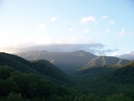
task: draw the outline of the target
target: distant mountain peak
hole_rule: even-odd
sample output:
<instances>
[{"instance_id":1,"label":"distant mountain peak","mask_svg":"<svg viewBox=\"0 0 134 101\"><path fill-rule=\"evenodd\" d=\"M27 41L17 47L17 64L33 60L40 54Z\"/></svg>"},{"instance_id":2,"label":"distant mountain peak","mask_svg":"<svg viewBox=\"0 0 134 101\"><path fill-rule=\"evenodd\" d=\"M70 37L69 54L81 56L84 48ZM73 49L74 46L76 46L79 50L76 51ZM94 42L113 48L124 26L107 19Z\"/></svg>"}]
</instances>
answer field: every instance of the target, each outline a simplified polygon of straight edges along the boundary
<instances>
[{"instance_id":1,"label":"distant mountain peak","mask_svg":"<svg viewBox=\"0 0 134 101\"><path fill-rule=\"evenodd\" d=\"M87 52L83 50L77 50L79 51L74 51L77 52Z\"/></svg>"},{"instance_id":2,"label":"distant mountain peak","mask_svg":"<svg viewBox=\"0 0 134 101\"><path fill-rule=\"evenodd\" d=\"M89 52L87 52L83 50L80 50L73 52L80 55L94 55L95 57L95 55Z\"/></svg>"}]
</instances>

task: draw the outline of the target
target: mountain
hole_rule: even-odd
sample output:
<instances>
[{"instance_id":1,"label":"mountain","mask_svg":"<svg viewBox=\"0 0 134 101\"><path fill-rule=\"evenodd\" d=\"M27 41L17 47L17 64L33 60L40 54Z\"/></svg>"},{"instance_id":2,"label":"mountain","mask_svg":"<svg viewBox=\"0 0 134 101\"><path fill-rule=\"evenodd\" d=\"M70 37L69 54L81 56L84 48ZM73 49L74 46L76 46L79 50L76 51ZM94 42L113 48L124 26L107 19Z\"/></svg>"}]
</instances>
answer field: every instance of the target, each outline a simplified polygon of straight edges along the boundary
<instances>
[{"instance_id":1,"label":"mountain","mask_svg":"<svg viewBox=\"0 0 134 101\"><path fill-rule=\"evenodd\" d=\"M23 99L26 100L30 99L30 101L44 101L42 100L51 101L88 101L92 100L93 101L127 101L133 101L134 99L134 65L134 61L132 61L125 65L123 63L127 60L122 60L118 58L112 57L106 57L102 56L94 58L94 63L88 68L82 68L77 72L72 75L69 76L62 71L57 67L46 60L36 60L28 61L18 56L11 54L4 53L0 53L0 92L0 101L10 101L11 99L15 101L23 101L19 99ZM82 56L89 55L90 57L90 54L83 51L77 51L72 53Z\"/></svg>"},{"instance_id":2,"label":"mountain","mask_svg":"<svg viewBox=\"0 0 134 101\"><path fill-rule=\"evenodd\" d=\"M77 71L83 75L94 76L98 76L99 75L115 69L117 68L121 68L119 67L122 66L130 62L129 60L122 59L114 57L99 56L95 58L90 61L84 66Z\"/></svg>"},{"instance_id":3,"label":"mountain","mask_svg":"<svg viewBox=\"0 0 134 101\"><path fill-rule=\"evenodd\" d=\"M76 83L80 85L76 88L82 88L82 90L80 89L78 90L82 93L89 93L89 92L102 96L107 96L115 94L123 94L124 96L133 97L134 91L134 61L132 61L127 64L123 66L118 66L106 65L100 66L102 65L95 66L86 70L81 70L77 73L77 77L76 78L80 81L76 81L78 82ZM113 101L115 100L110 100Z\"/></svg>"},{"instance_id":4,"label":"mountain","mask_svg":"<svg viewBox=\"0 0 134 101\"><path fill-rule=\"evenodd\" d=\"M30 68L31 64L31 62L24 59L15 55L2 52L0 54L0 66L8 65L9 66L15 69L16 70L20 71L21 72L26 72L28 73L33 72L37 72L35 71L34 70Z\"/></svg>"},{"instance_id":5,"label":"mountain","mask_svg":"<svg viewBox=\"0 0 134 101\"><path fill-rule=\"evenodd\" d=\"M12 54L4 53L0 53L0 66L4 66L6 65L13 68L14 69L21 72L26 73L35 73L43 77L51 79L54 81L58 82L59 83L66 83L71 81L68 79L68 75L66 74L54 65L47 61L48 60L42 60L34 61L30 62L32 61L28 61L18 56Z\"/></svg>"},{"instance_id":6,"label":"mountain","mask_svg":"<svg viewBox=\"0 0 134 101\"><path fill-rule=\"evenodd\" d=\"M80 68L86 64L91 60L96 57L97 57L97 56L88 52L87 52L80 50L81 51L69 52L54 52L42 51L38 51L28 52L20 53L16 54L28 60L34 60L45 59L49 61L58 67L62 70L66 72L76 71L76 70Z\"/></svg>"},{"instance_id":7,"label":"mountain","mask_svg":"<svg viewBox=\"0 0 134 101\"><path fill-rule=\"evenodd\" d=\"M88 62L83 68L83 69L87 69L90 68L95 65L115 65L119 66L124 65L130 62L130 60L121 59L116 57L100 56L97 57Z\"/></svg>"},{"instance_id":8,"label":"mountain","mask_svg":"<svg viewBox=\"0 0 134 101\"><path fill-rule=\"evenodd\" d=\"M101 56L97 56L89 52L86 52L82 50L78 50L80 51L70 52L54 52L42 51L38 51L26 52L16 54L28 60L34 60L45 59L52 63L58 67L62 70L67 73L74 73L74 71L76 71L82 68L83 66L83 69L87 69L91 67L94 67L96 65L123 65L129 63L127 62L131 62L128 60L122 59L115 57Z\"/></svg>"},{"instance_id":9,"label":"mountain","mask_svg":"<svg viewBox=\"0 0 134 101\"><path fill-rule=\"evenodd\" d=\"M46 74L48 78L49 76L50 80L52 78L53 79L54 78L53 82L54 81L57 83L66 83L64 82L68 83L66 82L70 83L71 81L69 79L68 75L66 74L61 70L51 63L49 61L45 60L35 60L37 61L32 61L32 65L31 68L37 71L41 74L46 76Z\"/></svg>"},{"instance_id":10,"label":"mountain","mask_svg":"<svg viewBox=\"0 0 134 101\"><path fill-rule=\"evenodd\" d=\"M134 74L134 61L132 61L127 64L119 68L115 71L114 71L110 74L106 74L109 75L107 79L111 79L111 81L120 83L125 84L123 83L128 84L134 84L134 76L133 78Z\"/></svg>"}]
</instances>

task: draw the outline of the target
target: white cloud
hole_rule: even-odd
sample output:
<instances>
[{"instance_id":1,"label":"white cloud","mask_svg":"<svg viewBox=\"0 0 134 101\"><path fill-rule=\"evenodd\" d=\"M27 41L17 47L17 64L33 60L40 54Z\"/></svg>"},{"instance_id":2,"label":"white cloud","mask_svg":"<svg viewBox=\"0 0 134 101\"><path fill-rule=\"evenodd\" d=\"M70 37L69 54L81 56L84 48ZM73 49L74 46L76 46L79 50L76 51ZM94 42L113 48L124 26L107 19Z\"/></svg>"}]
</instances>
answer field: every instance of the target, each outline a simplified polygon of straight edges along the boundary
<instances>
[{"instance_id":1,"label":"white cloud","mask_svg":"<svg viewBox=\"0 0 134 101\"><path fill-rule=\"evenodd\" d=\"M90 31L86 28L83 32L84 33L88 33Z\"/></svg>"},{"instance_id":2,"label":"white cloud","mask_svg":"<svg viewBox=\"0 0 134 101\"><path fill-rule=\"evenodd\" d=\"M118 56L118 53L117 52L113 52L110 56Z\"/></svg>"},{"instance_id":3,"label":"white cloud","mask_svg":"<svg viewBox=\"0 0 134 101\"><path fill-rule=\"evenodd\" d=\"M104 32L108 33L110 30L108 29Z\"/></svg>"},{"instance_id":4,"label":"white cloud","mask_svg":"<svg viewBox=\"0 0 134 101\"><path fill-rule=\"evenodd\" d=\"M102 19L106 19L108 17L106 16L102 16Z\"/></svg>"},{"instance_id":5,"label":"white cloud","mask_svg":"<svg viewBox=\"0 0 134 101\"><path fill-rule=\"evenodd\" d=\"M121 29L123 30L119 33L120 36L124 36L125 34L125 29Z\"/></svg>"},{"instance_id":6,"label":"white cloud","mask_svg":"<svg viewBox=\"0 0 134 101\"><path fill-rule=\"evenodd\" d=\"M75 31L74 28L69 28L69 31Z\"/></svg>"},{"instance_id":7,"label":"white cloud","mask_svg":"<svg viewBox=\"0 0 134 101\"><path fill-rule=\"evenodd\" d=\"M53 16L55 17L51 18L51 22L53 22L57 20L59 18L57 16Z\"/></svg>"},{"instance_id":8,"label":"white cloud","mask_svg":"<svg viewBox=\"0 0 134 101\"><path fill-rule=\"evenodd\" d=\"M81 20L81 23L87 23L91 21L94 22L95 20L95 18L91 16L87 17L83 17Z\"/></svg>"},{"instance_id":9,"label":"white cloud","mask_svg":"<svg viewBox=\"0 0 134 101\"><path fill-rule=\"evenodd\" d=\"M43 32L47 30L45 24L40 24L37 28L39 32Z\"/></svg>"},{"instance_id":10,"label":"white cloud","mask_svg":"<svg viewBox=\"0 0 134 101\"><path fill-rule=\"evenodd\" d=\"M119 31L119 36L133 36L133 33L131 32L125 32L125 28L124 27L120 33Z\"/></svg>"},{"instance_id":11,"label":"white cloud","mask_svg":"<svg viewBox=\"0 0 134 101\"><path fill-rule=\"evenodd\" d=\"M112 21L109 23L114 24L115 24L115 21Z\"/></svg>"}]
</instances>

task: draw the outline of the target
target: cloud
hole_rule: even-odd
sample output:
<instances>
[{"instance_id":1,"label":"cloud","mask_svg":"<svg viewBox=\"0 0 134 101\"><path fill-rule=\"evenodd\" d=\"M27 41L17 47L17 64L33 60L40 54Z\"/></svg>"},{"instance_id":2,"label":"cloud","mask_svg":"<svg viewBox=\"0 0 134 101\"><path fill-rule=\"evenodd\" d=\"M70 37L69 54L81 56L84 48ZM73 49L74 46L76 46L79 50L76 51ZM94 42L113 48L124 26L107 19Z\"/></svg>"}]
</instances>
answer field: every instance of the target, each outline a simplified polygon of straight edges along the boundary
<instances>
[{"instance_id":1,"label":"cloud","mask_svg":"<svg viewBox=\"0 0 134 101\"><path fill-rule=\"evenodd\" d=\"M105 45L104 45L100 43L91 43L89 44L56 44L42 45L38 45L30 47L24 48L18 48L18 52L22 52L33 51L40 51L44 50L54 52L72 52L80 50L84 50L85 51L90 52L97 55L106 55L108 52L108 54L114 52L118 50L116 49L111 50L113 49L104 49ZM13 51L13 48L9 48L10 50L12 49ZM16 49L17 51L17 48Z\"/></svg>"},{"instance_id":2,"label":"cloud","mask_svg":"<svg viewBox=\"0 0 134 101\"><path fill-rule=\"evenodd\" d=\"M14 48L10 47L6 48L7 49L14 50L16 52L20 52L35 51L40 51L44 50L54 52L71 52L81 50L87 51L92 53L96 52L96 49L100 49L104 47L105 46L100 43L93 43L91 44L57 44L43 45L38 45L30 47L20 48L16 49L18 48Z\"/></svg>"},{"instance_id":3,"label":"cloud","mask_svg":"<svg viewBox=\"0 0 134 101\"><path fill-rule=\"evenodd\" d=\"M102 19L106 19L108 17L106 16L102 16Z\"/></svg>"},{"instance_id":4,"label":"cloud","mask_svg":"<svg viewBox=\"0 0 134 101\"><path fill-rule=\"evenodd\" d=\"M30 35L18 38L18 37L10 39L7 40L9 40L7 44L10 43L14 43L9 45L5 47L1 47L0 46L0 50L3 51L12 53L28 51L40 51L44 50L51 51L55 51L68 52L80 50L84 50L88 52L90 52L96 54L103 55L109 53L113 52L111 51L113 50L108 50L104 49L105 47L105 45L101 43L97 42L96 41L96 40L92 38L88 38L83 36L71 37L66 38L60 37L54 37L38 36L36 35L32 37L31 38L32 34L30 34ZM3 39L3 42L8 38L7 36L6 39ZM5 46L5 42L4 45L2 46ZM1 36L0 39L2 38ZM14 42L9 42L12 41ZM1 46L1 42L0 45Z\"/></svg>"},{"instance_id":5,"label":"cloud","mask_svg":"<svg viewBox=\"0 0 134 101\"><path fill-rule=\"evenodd\" d=\"M54 52L72 52L80 50L84 50L85 51L90 52L97 55L105 55L116 51L119 49L112 49L114 50L110 49L104 49L105 47L106 46L100 43L94 43L78 44L67 44L69 43L65 44L64 43L62 44L46 44L36 45L29 47L20 47L21 45L18 47L11 47L1 48L5 51L7 51L11 53L17 52L21 52L36 51L40 51L44 50Z\"/></svg>"},{"instance_id":6,"label":"cloud","mask_svg":"<svg viewBox=\"0 0 134 101\"><path fill-rule=\"evenodd\" d=\"M119 33L120 36L124 36L125 34L125 29L121 29L123 30Z\"/></svg>"},{"instance_id":7,"label":"cloud","mask_svg":"<svg viewBox=\"0 0 134 101\"><path fill-rule=\"evenodd\" d=\"M131 32L126 32L124 27L120 33L119 31L119 36L123 37L124 36L133 36L133 33Z\"/></svg>"},{"instance_id":8,"label":"cloud","mask_svg":"<svg viewBox=\"0 0 134 101\"><path fill-rule=\"evenodd\" d=\"M74 28L69 28L69 31L73 31L74 32L75 31Z\"/></svg>"},{"instance_id":9,"label":"cloud","mask_svg":"<svg viewBox=\"0 0 134 101\"><path fill-rule=\"evenodd\" d=\"M51 22L55 22L58 18L57 16L53 16L55 17L51 18Z\"/></svg>"},{"instance_id":10,"label":"cloud","mask_svg":"<svg viewBox=\"0 0 134 101\"><path fill-rule=\"evenodd\" d=\"M134 51L130 51L132 52L128 52L124 54L119 55L118 57L121 58L129 60L134 60Z\"/></svg>"},{"instance_id":11,"label":"cloud","mask_svg":"<svg viewBox=\"0 0 134 101\"><path fill-rule=\"evenodd\" d=\"M110 30L108 29L104 32L108 33Z\"/></svg>"},{"instance_id":12,"label":"cloud","mask_svg":"<svg viewBox=\"0 0 134 101\"><path fill-rule=\"evenodd\" d=\"M86 28L83 32L84 33L88 33L90 31Z\"/></svg>"},{"instance_id":13,"label":"cloud","mask_svg":"<svg viewBox=\"0 0 134 101\"><path fill-rule=\"evenodd\" d=\"M115 24L115 21L111 21L110 24Z\"/></svg>"},{"instance_id":14,"label":"cloud","mask_svg":"<svg viewBox=\"0 0 134 101\"><path fill-rule=\"evenodd\" d=\"M86 24L84 23L93 22L95 21L95 18L91 16L87 17L83 17L81 20L81 23Z\"/></svg>"},{"instance_id":15,"label":"cloud","mask_svg":"<svg viewBox=\"0 0 134 101\"><path fill-rule=\"evenodd\" d=\"M100 54L112 53L118 51L118 49L108 49L100 51Z\"/></svg>"},{"instance_id":16,"label":"cloud","mask_svg":"<svg viewBox=\"0 0 134 101\"><path fill-rule=\"evenodd\" d=\"M39 32L43 32L47 30L45 24L40 24L37 28L37 29Z\"/></svg>"}]
</instances>

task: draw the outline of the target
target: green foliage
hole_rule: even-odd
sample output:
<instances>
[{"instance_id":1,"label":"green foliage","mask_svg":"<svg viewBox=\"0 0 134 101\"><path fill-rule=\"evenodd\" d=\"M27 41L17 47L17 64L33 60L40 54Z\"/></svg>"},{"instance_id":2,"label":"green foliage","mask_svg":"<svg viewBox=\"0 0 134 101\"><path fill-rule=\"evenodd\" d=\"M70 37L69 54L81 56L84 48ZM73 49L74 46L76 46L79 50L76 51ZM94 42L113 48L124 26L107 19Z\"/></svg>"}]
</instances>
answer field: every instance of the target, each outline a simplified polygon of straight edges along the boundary
<instances>
[{"instance_id":1,"label":"green foliage","mask_svg":"<svg viewBox=\"0 0 134 101\"><path fill-rule=\"evenodd\" d=\"M130 63L122 67L117 68L110 65L103 65L101 66L97 65L89 69L70 76L71 78L59 69L47 61L43 60L36 61L30 62L23 59L15 56L13 55L8 55L4 53L0 58L0 101L134 101L134 68L134 62L130 62ZM69 84L64 84L67 83ZM60 85L62 84L63 86Z\"/></svg>"},{"instance_id":2,"label":"green foliage","mask_svg":"<svg viewBox=\"0 0 134 101\"><path fill-rule=\"evenodd\" d=\"M125 101L125 98L123 94L121 93L119 94L114 94L110 96L109 95L106 99L106 101Z\"/></svg>"},{"instance_id":3,"label":"green foliage","mask_svg":"<svg viewBox=\"0 0 134 101\"><path fill-rule=\"evenodd\" d=\"M27 74L28 73L20 73L19 71L15 71L15 70L9 67L5 66L1 66L0 69L0 71L2 71L0 75L1 78L0 79L0 97L5 96L7 100L8 101L23 101L25 99L31 99L29 100L34 101L38 99L38 101L42 101L46 99L48 100L52 97L50 96L59 96L63 97L70 94L64 87L57 86L57 85L51 82L50 81L40 77L35 74L31 73ZM5 74L6 73L11 74L7 76L9 77L3 78Z\"/></svg>"},{"instance_id":4,"label":"green foliage","mask_svg":"<svg viewBox=\"0 0 134 101\"><path fill-rule=\"evenodd\" d=\"M17 94L11 93L10 92L6 100L7 101L24 101L24 99L23 99L21 94L19 93Z\"/></svg>"},{"instance_id":5,"label":"green foliage","mask_svg":"<svg viewBox=\"0 0 134 101\"><path fill-rule=\"evenodd\" d=\"M29 67L30 63L31 62L27 61L24 59L15 55L4 53L0 53L0 66L9 65L7 66L13 67L13 68L22 72L28 72L26 73L33 72L31 68Z\"/></svg>"}]
</instances>

